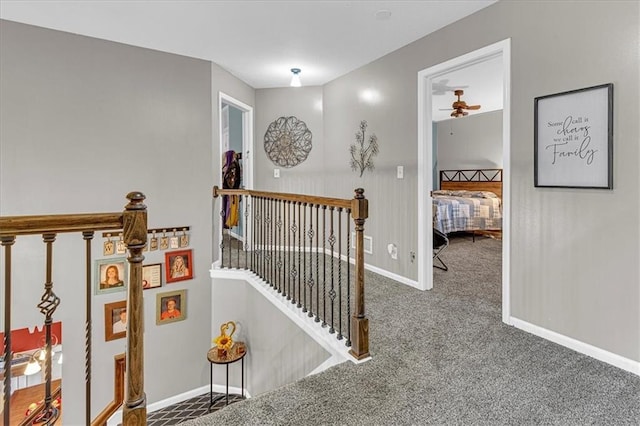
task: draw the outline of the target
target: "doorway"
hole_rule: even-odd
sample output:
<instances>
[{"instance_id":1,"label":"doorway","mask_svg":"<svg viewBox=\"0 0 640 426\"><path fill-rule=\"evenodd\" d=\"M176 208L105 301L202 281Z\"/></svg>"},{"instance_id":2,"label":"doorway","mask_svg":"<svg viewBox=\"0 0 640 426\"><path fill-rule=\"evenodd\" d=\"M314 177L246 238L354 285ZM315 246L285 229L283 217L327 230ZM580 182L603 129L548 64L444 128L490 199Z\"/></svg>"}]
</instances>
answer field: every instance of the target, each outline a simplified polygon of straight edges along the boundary
<instances>
[{"instance_id":1,"label":"doorway","mask_svg":"<svg viewBox=\"0 0 640 426\"><path fill-rule=\"evenodd\" d=\"M418 283L421 290L429 290L433 288L433 259L428 253L433 253L432 228L432 200L429 194L434 187L434 176L431 169L434 163L433 105L433 89L435 81L447 73L477 64L499 55L502 61L503 85L502 151L503 155L503 193L502 204L503 208L502 241L502 321L510 325L510 284L509 280L510 260L510 95L510 38L485 47L421 71L418 74L418 252L423 253L418 262Z\"/></svg>"},{"instance_id":2,"label":"doorway","mask_svg":"<svg viewBox=\"0 0 640 426\"><path fill-rule=\"evenodd\" d=\"M220 167L218 174L218 184L219 188L225 188L222 169L225 165L225 158L229 157L228 152L233 151L233 157L240 163L241 174L238 178L238 189L253 189L253 107L246 104L222 92L219 92L218 116L220 149L219 151ZM251 208L249 197L241 197L239 201L238 212L238 224L228 231L229 236L242 242L251 240L251 223L244 223L244 212ZM220 217L219 236L219 241L222 241L223 233L225 229L224 218ZM220 247L218 247L218 257L221 257Z\"/></svg>"}]
</instances>

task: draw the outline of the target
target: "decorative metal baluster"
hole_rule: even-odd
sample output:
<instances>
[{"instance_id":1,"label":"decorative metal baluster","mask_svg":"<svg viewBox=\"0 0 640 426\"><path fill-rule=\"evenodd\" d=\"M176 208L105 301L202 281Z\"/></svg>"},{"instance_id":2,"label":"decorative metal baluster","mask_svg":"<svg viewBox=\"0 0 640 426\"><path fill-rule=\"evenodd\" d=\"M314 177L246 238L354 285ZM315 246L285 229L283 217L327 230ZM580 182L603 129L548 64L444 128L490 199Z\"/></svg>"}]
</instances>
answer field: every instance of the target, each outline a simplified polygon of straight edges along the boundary
<instances>
[{"instance_id":1,"label":"decorative metal baluster","mask_svg":"<svg viewBox=\"0 0 640 426\"><path fill-rule=\"evenodd\" d=\"M330 272L330 279L331 279L329 295L331 302L331 315L330 328L329 333L333 334L335 332L334 323L334 312L336 292L335 293L334 272L334 264L335 256L334 247L336 240L334 232L334 207L330 207L330 233L329 240L331 257Z\"/></svg>"},{"instance_id":2,"label":"decorative metal baluster","mask_svg":"<svg viewBox=\"0 0 640 426\"><path fill-rule=\"evenodd\" d=\"M60 300L54 292L52 279L53 249L53 244L57 234L43 234L43 240L46 245L46 278L44 292L37 306L42 314L45 316L44 326L45 330L45 389L44 408L40 422L47 424L53 424L59 416L59 410L52 405L51 378L52 333L51 329L53 321L52 317L60 302Z\"/></svg>"},{"instance_id":3,"label":"decorative metal baluster","mask_svg":"<svg viewBox=\"0 0 640 426\"><path fill-rule=\"evenodd\" d=\"M292 240L293 245L291 247L292 255L290 276L291 280L291 288L290 292L291 296L291 303L294 304L296 303L296 280L297 272L295 258L296 257L295 246L297 229L296 214L296 202L292 202L292 211L293 221L291 226Z\"/></svg>"},{"instance_id":4,"label":"decorative metal baluster","mask_svg":"<svg viewBox=\"0 0 640 426\"><path fill-rule=\"evenodd\" d=\"M229 268L233 268L232 253L232 228L228 226L227 231L227 237L228 241L227 243L228 247L229 261ZM229 203L231 203L231 197L233 196L229 196Z\"/></svg>"},{"instance_id":5,"label":"decorative metal baluster","mask_svg":"<svg viewBox=\"0 0 640 426\"><path fill-rule=\"evenodd\" d=\"M12 250L12 246L15 242L15 236L4 236L0 238L1 244L4 248L4 269L5 273L4 280L4 340L3 344L4 350L4 366L5 370L3 387L4 393L3 424L10 425L10 406L11 398L8 396L11 395L11 362L13 355L12 349L11 328L11 309L12 291L11 270L12 262L11 258Z\"/></svg>"},{"instance_id":6,"label":"decorative metal baluster","mask_svg":"<svg viewBox=\"0 0 640 426\"><path fill-rule=\"evenodd\" d=\"M245 215L244 226L245 224L244 233L244 238L243 247L245 262L245 270L249 269L248 266L248 262L249 252L248 248L250 243L249 232L249 225L248 227L249 219L249 213L250 203L249 201L250 199L248 194L245 198L245 210L244 217Z\"/></svg>"},{"instance_id":7,"label":"decorative metal baluster","mask_svg":"<svg viewBox=\"0 0 640 426\"><path fill-rule=\"evenodd\" d=\"M285 222L283 232L285 232L284 237L284 244L285 244L283 272L284 284L284 291L283 295L286 296L286 300L290 300L290 282L288 270L290 267L289 261L290 257L290 233L289 229L290 219L290 201L284 201L285 213Z\"/></svg>"},{"instance_id":8,"label":"decorative metal baluster","mask_svg":"<svg viewBox=\"0 0 640 426\"><path fill-rule=\"evenodd\" d=\"M343 280L342 273L342 226L343 217L342 212L343 210L341 206L338 209L338 330L337 339L340 340L343 338L342 331L342 284Z\"/></svg>"},{"instance_id":9,"label":"decorative metal baluster","mask_svg":"<svg viewBox=\"0 0 640 426\"><path fill-rule=\"evenodd\" d=\"M221 250L220 249L221 255L221 268L225 268L224 259L224 250L225 246L224 239L224 218L225 212L224 214L224 209L221 209L219 215L220 213L221 219L220 223L221 225L221 240L219 245Z\"/></svg>"},{"instance_id":10,"label":"decorative metal baluster","mask_svg":"<svg viewBox=\"0 0 640 426\"><path fill-rule=\"evenodd\" d=\"M265 269L265 240L266 218L265 220L266 212L266 207L265 209L266 200L263 196L260 199L261 210L260 217L260 244L259 248L260 252L259 259L259 276L264 279Z\"/></svg>"},{"instance_id":11,"label":"decorative metal baluster","mask_svg":"<svg viewBox=\"0 0 640 426\"><path fill-rule=\"evenodd\" d=\"M267 245L265 257L266 263L265 279L270 286L273 286L273 283L271 279L272 265L272 258L271 254L272 246L272 203L270 198L266 198L266 210L267 214L265 218L266 235L267 237L266 243Z\"/></svg>"},{"instance_id":12,"label":"decorative metal baluster","mask_svg":"<svg viewBox=\"0 0 640 426\"><path fill-rule=\"evenodd\" d=\"M303 203L303 222L301 235L302 239L302 254L303 258L302 263L302 268L303 278L302 278L303 304L302 313L307 312L307 281L306 276L307 276L306 253L306 232L307 227L306 223L307 211L307 203Z\"/></svg>"},{"instance_id":13,"label":"decorative metal baluster","mask_svg":"<svg viewBox=\"0 0 640 426\"><path fill-rule=\"evenodd\" d=\"M270 199L270 210L271 214L270 229L270 245L271 249L270 270L270 276L271 286L275 288L276 286L276 255L275 251L276 247L276 238L275 229L276 215L275 211L276 201L275 199Z\"/></svg>"},{"instance_id":14,"label":"decorative metal baluster","mask_svg":"<svg viewBox=\"0 0 640 426\"><path fill-rule=\"evenodd\" d=\"M323 204L323 237L322 241L323 253L323 298L322 296L323 304L322 327L324 327L327 325L326 318L327 318L326 313L326 297L327 299L326 286L327 281L326 278L326 259L327 255L326 250L326 212L327 206Z\"/></svg>"},{"instance_id":15,"label":"decorative metal baluster","mask_svg":"<svg viewBox=\"0 0 640 426\"><path fill-rule=\"evenodd\" d=\"M270 274L271 286L276 288L276 278L277 280L276 271L276 262L277 258L276 253L276 224L275 226L276 218L276 209L275 209L277 201L275 199L271 199L271 216L270 229L271 237L272 241L270 245L271 247Z\"/></svg>"},{"instance_id":16,"label":"decorative metal baluster","mask_svg":"<svg viewBox=\"0 0 640 426\"><path fill-rule=\"evenodd\" d=\"M316 213L315 218L316 216L316 230L315 234L316 238L316 242L315 246L316 252L316 281L319 281L319 264L320 264L319 259L320 254L319 251L319 234L320 236L319 227L319 205L316 204L315 209ZM315 323L320 321L319 315L320 307L319 282L316 282L316 312Z\"/></svg>"},{"instance_id":17,"label":"decorative metal baluster","mask_svg":"<svg viewBox=\"0 0 640 426\"><path fill-rule=\"evenodd\" d=\"M238 221L238 225L235 227L236 231L237 238L236 239L236 250L237 258L236 269L240 269L241 268L240 263L240 252L241 244L244 245L243 238L243 236L239 234L240 230L240 225L239 227L241 217L242 215L241 210L242 212L242 204L241 200L242 200L241 196L237 196L239 197L238 216L239 216Z\"/></svg>"},{"instance_id":18,"label":"decorative metal baluster","mask_svg":"<svg viewBox=\"0 0 640 426\"><path fill-rule=\"evenodd\" d=\"M346 315L347 323L347 339L345 343L346 346L351 346L351 303L350 299L351 287L350 262L351 230L351 220L350 222L351 209L347 209L347 221L346 219L347 227L347 289L347 317Z\"/></svg>"},{"instance_id":19,"label":"decorative metal baluster","mask_svg":"<svg viewBox=\"0 0 640 426\"><path fill-rule=\"evenodd\" d=\"M303 286L301 274L301 269L305 268L302 262L302 255L301 251L302 247L302 237L305 231L304 228L304 223L301 223L300 231L298 234L298 280L297 282L298 286L297 290L298 298L298 302L296 306L300 309L302 307L301 298L301 286ZM302 202L298 202L298 218L301 222L301 210Z\"/></svg>"},{"instance_id":20,"label":"decorative metal baluster","mask_svg":"<svg viewBox=\"0 0 640 426\"><path fill-rule=\"evenodd\" d=\"M283 226L282 217L282 206L283 202L279 200L277 202L277 223L276 221L278 243L277 250L277 285L278 293L283 293L282 284L282 272L283 268L282 253L282 224Z\"/></svg>"},{"instance_id":21,"label":"decorative metal baluster","mask_svg":"<svg viewBox=\"0 0 640 426\"><path fill-rule=\"evenodd\" d=\"M85 242L85 424L91 424L91 380L92 334L92 297L93 293L91 276L92 266L91 242L94 236L94 231L83 231L83 238Z\"/></svg>"},{"instance_id":22,"label":"decorative metal baluster","mask_svg":"<svg viewBox=\"0 0 640 426\"><path fill-rule=\"evenodd\" d=\"M313 221L313 209L314 205L311 203L309 207L310 217L309 223L310 227L308 232L309 240L309 266L310 276L308 281L309 289L309 311L308 316L313 318L313 289L314 285L313 266L313 238L314 234Z\"/></svg>"}]
</instances>

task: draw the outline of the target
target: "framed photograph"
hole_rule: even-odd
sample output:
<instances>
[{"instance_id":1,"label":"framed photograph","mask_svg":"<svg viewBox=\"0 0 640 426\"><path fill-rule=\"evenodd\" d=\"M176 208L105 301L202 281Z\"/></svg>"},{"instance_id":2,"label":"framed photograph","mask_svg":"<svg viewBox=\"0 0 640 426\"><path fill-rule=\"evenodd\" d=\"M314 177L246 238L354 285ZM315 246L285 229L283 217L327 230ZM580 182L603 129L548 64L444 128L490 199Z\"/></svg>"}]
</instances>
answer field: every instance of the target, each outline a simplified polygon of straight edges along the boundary
<instances>
[{"instance_id":1,"label":"framed photograph","mask_svg":"<svg viewBox=\"0 0 640 426\"><path fill-rule=\"evenodd\" d=\"M159 293L156 296L156 324L160 325L162 324L179 321L186 319L186 309L187 307L186 290L180 290L171 292Z\"/></svg>"},{"instance_id":2,"label":"framed photograph","mask_svg":"<svg viewBox=\"0 0 640 426\"><path fill-rule=\"evenodd\" d=\"M169 283L191 279L193 278L193 262L192 249L184 250L169 252L165 253L166 282Z\"/></svg>"},{"instance_id":3,"label":"framed photograph","mask_svg":"<svg viewBox=\"0 0 640 426\"><path fill-rule=\"evenodd\" d=\"M94 279L95 281L95 294L109 293L113 292L124 291L127 284L128 270L126 258L115 258L111 259L99 259L95 261Z\"/></svg>"},{"instance_id":4,"label":"framed photograph","mask_svg":"<svg viewBox=\"0 0 640 426\"><path fill-rule=\"evenodd\" d=\"M143 265L142 270L143 273L142 280L143 289L157 288L162 286L162 264L160 263L155 264Z\"/></svg>"},{"instance_id":5,"label":"framed photograph","mask_svg":"<svg viewBox=\"0 0 640 426\"><path fill-rule=\"evenodd\" d=\"M105 341L115 340L126 336L127 313L126 304L126 300L104 304L105 316Z\"/></svg>"},{"instance_id":6,"label":"framed photograph","mask_svg":"<svg viewBox=\"0 0 640 426\"><path fill-rule=\"evenodd\" d=\"M596 86L565 92L535 98L534 113L534 187L594 188L599 189L613 189L613 83Z\"/></svg>"}]
</instances>

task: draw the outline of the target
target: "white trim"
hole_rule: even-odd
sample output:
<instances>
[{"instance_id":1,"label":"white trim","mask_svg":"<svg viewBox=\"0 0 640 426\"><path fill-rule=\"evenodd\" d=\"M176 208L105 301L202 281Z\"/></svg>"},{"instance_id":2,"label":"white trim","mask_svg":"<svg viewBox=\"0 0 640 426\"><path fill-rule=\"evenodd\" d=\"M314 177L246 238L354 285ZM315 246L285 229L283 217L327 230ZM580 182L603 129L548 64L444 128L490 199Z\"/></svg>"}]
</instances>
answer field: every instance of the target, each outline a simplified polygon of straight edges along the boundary
<instances>
[{"instance_id":1,"label":"white trim","mask_svg":"<svg viewBox=\"0 0 640 426\"><path fill-rule=\"evenodd\" d=\"M511 316L511 324L515 327L522 330L555 343L619 368L634 374L640 376L640 362L629 359L597 347L572 338L549 330Z\"/></svg>"},{"instance_id":2,"label":"white trim","mask_svg":"<svg viewBox=\"0 0 640 426\"><path fill-rule=\"evenodd\" d=\"M218 95L218 124L219 146L219 153L218 157L221 161L224 150L222 142L223 135L222 122L222 104L224 103L233 106L242 111L243 139L243 188L248 189L253 189L254 164L253 157L253 152L254 136L253 132L254 122L254 111L253 107L234 98L219 90ZM243 223L243 229L244 235L242 240L251 241L251 237L252 230L251 223ZM222 232L223 228L221 216L217 215L219 218L218 222L219 228L219 238L222 239ZM222 180L221 173L217 172L215 180L220 188L222 186ZM245 197L246 209L250 209L250 197ZM222 256L220 247L218 247L218 259Z\"/></svg>"},{"instance_id":3,"label":"white trim","mask_svg":"<svg viewBox=\"0 0 640 426\"><path fill-rule=\"evenodd\" d=\"M432 225L431 220L432 199L428 194L433 186L432 161L433 132L432 125L432 96L431 89L433 80L446 73L501 55L503 67L503 200L502 265L502 321L510 325L510 220L511 212L510 189L510 83L510 38L501 41L418 72L418 253L431 253L433 249L431 234ZM418 288L428 290L433 288L433 256L421 255L418 258Z\"/></svg>"}]
</instances>

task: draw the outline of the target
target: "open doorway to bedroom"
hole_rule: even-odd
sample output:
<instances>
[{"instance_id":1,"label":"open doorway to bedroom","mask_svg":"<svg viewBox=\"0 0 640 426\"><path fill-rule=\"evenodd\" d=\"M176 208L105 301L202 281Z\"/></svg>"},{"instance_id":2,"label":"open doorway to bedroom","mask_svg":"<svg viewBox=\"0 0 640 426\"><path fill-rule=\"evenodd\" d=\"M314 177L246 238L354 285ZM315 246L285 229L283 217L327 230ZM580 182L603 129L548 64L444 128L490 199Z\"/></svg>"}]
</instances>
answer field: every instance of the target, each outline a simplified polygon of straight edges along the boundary
<instances>
[{"instance_id":1,"label":"open doorway to bedroom","mask_svg":"<svg viewBox=\"0 0 640 426\"><path fill-rule=\"evenodd\" d=\"M220 166L219 175L219 187L225 189L253 189L253 148L253 108L230 96L220 92L218 109L219 113ZM230 196L223 196L220 214L220 233L219 237L222 242L218 248L220 260L224 245L235 245L241 247L244 242L250 240L251 224L245 222L244 212L249 210L250 206L246 205L248 201L246 197Z\"/></svg>"},{"instance_id":2,"label":"open doorway to bedroom","mask_svg":"<svg viewBox=\"0 0 640 426\"><path fill-rule=\"evenodd\" d=\"M483 181L476 190L498 192L499 200L474 200L469 206L457 207L461 210L474 209L473 205L492 203L493 207L476 207L486 213L486 209L498 209L499 215L493 219L482 219L483 223L475 226L484 226L485 220L492 221L488 227L496 229L498 216L501 229L501 240L491 241L492 249L480 254L466 252L470 259L487 256L485 263L494 265L496 275L501 282L502 321L509 323L510 314L509 299L509 225L510 221L509 186L510 72L510 40L505 40L424 70L418 73L419 121L418 135L419 159L418 203L419 213L419 252L426 254L419 257L418 278L420 288L427 290L434 287L433 267L441 264L430 255L433 251L434 214L439 211L440 207L432 209L433 199L431 191L440 189L440 178L462 181L469 179ZM470 240L467 245L457 245L456 250L461 247L475 251L473 234L462 233L464 239ZM449 217L449 223L445 223L445 233L458 238L458 230ZM449 183L443 183L443 189L468 189L456 182L451 187ZM485 182L500 179L500 184ZM478 184L474 182L469 189L474 190ZM442 223L436 223L435 229L442 228ZM486 232L481 238L488 238ZM494 233L491 238L500 237Z\"/></svg>"}]
</instances>

